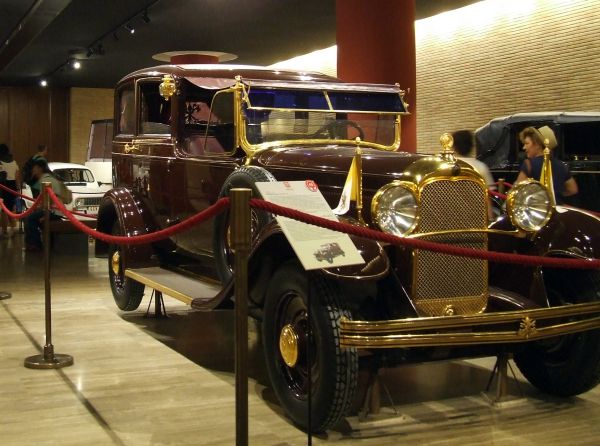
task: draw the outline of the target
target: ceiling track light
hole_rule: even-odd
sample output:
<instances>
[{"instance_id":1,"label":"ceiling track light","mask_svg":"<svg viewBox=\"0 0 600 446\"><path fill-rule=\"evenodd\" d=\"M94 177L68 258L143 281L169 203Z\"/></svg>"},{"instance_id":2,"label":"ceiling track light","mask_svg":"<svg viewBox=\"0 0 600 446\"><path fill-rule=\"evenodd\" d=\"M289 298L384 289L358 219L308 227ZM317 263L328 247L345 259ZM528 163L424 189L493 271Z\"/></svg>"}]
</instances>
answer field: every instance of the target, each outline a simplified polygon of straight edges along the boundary
<instances>
[{"instance_id":1,"label":"ceiling track light","mask_svg":"<svg viewBox=\"0 0 600 446\"><path fill-rule=\"evenodd\" d=\"M102 42L108 37L112 35L114 41L120 41L119 32L123 27L130 34L135 34L136 29L132 22L141 19L145 24L149 24L151 20L148 14L148 7L161 0L152 0L145 8L126 18L117 26L103 34L87 46L89 47L70 51L67 60L63 62L51 72L46 73L46 77L52 77L55 73L59 72L63 73L70 70L78 70L82 68L82 61L85 57L89 59L93 56L101 56L105 54L105 50ZM39 85L45 88L48 84L47 79L39 79ZM0 41L0 46L9 44L9 38L4 41Z\"/></svg>"}]
</instances>

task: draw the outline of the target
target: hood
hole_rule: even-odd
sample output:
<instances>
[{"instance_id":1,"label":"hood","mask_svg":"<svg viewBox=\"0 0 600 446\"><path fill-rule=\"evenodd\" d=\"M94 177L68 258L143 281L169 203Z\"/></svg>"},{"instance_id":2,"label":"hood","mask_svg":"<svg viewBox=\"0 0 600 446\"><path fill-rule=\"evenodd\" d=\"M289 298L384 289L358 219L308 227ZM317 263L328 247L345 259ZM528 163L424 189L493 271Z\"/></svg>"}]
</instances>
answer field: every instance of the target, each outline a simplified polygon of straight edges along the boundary
<instances>
[{"instance_id":1,"label":"hood","mask_svg":"<svg viewBox=\"0 0 600 446\"><path fill-rule=\"evenodd\" d=\"M301 171L340 173L346 175L350 167L355 151L355 147L331 145L318 147L312 146L299 146L268 149L256 155L253 160L252 164L258 164L270 170L279 168L288 170ZM423 158L423 156L404 152L390 152L362 147L362 167L364 176L379 176L400 178L411 163Z\"/></svg>"}]
</instances>

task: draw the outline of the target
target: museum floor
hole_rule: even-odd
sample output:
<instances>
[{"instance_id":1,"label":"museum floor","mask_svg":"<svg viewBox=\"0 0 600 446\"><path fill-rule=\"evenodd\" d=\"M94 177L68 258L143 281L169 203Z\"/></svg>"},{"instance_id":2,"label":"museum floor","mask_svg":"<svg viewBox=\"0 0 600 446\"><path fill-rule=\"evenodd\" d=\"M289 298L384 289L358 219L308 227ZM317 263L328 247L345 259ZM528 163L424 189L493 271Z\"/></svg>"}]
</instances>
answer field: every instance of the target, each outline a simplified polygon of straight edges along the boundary
<instances>
[{"instance_id":1,"label":"museum floor","mask_svg":"<svg viewBox=\"0 0 600 446\"><path fill-rule=\"evenodd\" d=\"M107 281L106 260L78 254L53 256L53 343L57 352L73 355L75 365L59 370L33 370L22 367L24 358L38 353L44 342L44 304L42 255L22 252L22 236L0 242L0 291L12 291L12 299L0 301L0 445L232 445L235 441L232 312L194 312L173 299L165 298L169 319L144 318L148 296L138 311L123 314L114 306ZM524 397L499 408L490 406L481 393L487 384L493 358L475 361L455 361L385 370L382 377L394 405L382 389L382 412L359 422L356 411L335 429L313 438L314 444L367 445L418 444L443 445L600 445L600 388L574 399L560 400L546 398L524 382L519 383ZM287 420L267 383L256 327L251 322L249 420L251 445L306 445L307 437ZM365 391L364 383L358 391L357 408ZM513 379L510 390L518 393Z\"/></svg>"}]
</instances>

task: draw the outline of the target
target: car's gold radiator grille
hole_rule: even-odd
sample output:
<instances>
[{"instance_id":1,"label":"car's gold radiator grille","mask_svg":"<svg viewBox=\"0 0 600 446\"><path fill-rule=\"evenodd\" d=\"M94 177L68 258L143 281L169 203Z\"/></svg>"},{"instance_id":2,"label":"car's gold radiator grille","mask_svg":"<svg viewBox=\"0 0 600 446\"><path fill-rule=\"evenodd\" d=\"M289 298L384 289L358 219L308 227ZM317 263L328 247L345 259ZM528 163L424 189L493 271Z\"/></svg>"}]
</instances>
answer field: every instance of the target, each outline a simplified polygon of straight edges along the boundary
<instances>
[{"instance_id":1,"label":"car's gold radiator grille","mask_svg":"<svg viewBox=\"0 0 600 446\"><path fill-rule=\"evenodd\" d=\"M414 254L413 297L418 310L423 315L471 314L483 311L487 304L488 292L487 261L443 254L430 251L416 250ZM482 185L467 179L433 181L426 184L421 192L417 233L424 233L464 229L486 228L487 210L486 195ZM458 232L421 237L426 240L479 249L487 249L487 236L483 233L462 233Z\"/></svg>"}]
</instances>

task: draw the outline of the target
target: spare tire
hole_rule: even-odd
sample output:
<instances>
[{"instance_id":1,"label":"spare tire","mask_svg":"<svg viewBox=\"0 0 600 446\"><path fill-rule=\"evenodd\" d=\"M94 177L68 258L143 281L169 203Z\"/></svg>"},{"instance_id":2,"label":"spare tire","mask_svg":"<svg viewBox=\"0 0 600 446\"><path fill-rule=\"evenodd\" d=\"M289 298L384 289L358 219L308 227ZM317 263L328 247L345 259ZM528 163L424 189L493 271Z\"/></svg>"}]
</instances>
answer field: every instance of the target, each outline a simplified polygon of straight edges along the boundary
<instances>
[{"instance_id":1,"label":"spare tire","mask_svg":"<svg viewBox=\"0 0 600 446\"><path fill-rule=\"evenodd\" d=\"M229 230L229 210L219 214L215 219L213 233L213 246L216 270L219 278L223 284L228 283L232 277L233 253L230 246L228 234ZM275 177L268 171L263 168L255 166L243 166L232 172L226 180L220 192L219 197L220 198L229 196L229 191L233 188L246 188L251 189L253 198L262 198L258 190L255 183L276 181ZM269 223L273 218L272 214L251 208L251 232L253 240L263 227Z\"/></svg>"}]
</instances>

